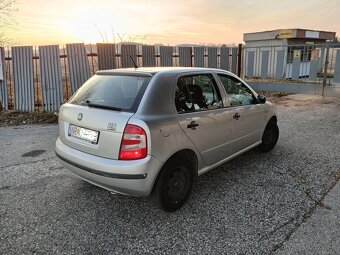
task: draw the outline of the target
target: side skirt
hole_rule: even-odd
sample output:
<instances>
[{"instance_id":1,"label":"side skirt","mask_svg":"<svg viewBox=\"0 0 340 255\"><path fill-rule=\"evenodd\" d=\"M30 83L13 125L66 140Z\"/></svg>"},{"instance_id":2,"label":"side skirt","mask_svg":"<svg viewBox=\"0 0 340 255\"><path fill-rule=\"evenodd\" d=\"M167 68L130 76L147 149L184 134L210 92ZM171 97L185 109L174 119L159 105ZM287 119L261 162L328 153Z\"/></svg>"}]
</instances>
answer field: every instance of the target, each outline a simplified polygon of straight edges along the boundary
<instances>
[{"instance_id":1,"label":"side skirt","mask_svg":"<svg viewBox=\"0 0 340 255\"><path fill-rule=\"evenodd\" d=\"M254 148L262 143L262 140L259 141L245 148L230 156L212 165L207 166L203 168L198 171L198 176L203 174L223 164L240 155Z\"/></svg>"}]
</instances>

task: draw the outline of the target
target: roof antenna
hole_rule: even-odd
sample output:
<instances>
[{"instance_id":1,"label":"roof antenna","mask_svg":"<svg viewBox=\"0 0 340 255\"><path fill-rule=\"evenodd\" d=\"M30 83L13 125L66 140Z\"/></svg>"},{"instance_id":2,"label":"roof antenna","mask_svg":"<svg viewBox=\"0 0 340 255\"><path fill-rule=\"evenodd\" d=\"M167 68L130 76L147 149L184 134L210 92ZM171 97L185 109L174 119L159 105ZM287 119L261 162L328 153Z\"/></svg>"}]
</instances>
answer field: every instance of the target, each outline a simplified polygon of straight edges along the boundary
<instances>
[{"instance_id":1,"label":"roof antenna","mask_svg":"<svg viewBox=\"0 0 340 255\"><path fill-rule=\"evenodd\" d=\"M130 58L133 63L135 68L136 68L137 70L138 66L130 54L129 56Z\"/></svg>"}]
</instances>

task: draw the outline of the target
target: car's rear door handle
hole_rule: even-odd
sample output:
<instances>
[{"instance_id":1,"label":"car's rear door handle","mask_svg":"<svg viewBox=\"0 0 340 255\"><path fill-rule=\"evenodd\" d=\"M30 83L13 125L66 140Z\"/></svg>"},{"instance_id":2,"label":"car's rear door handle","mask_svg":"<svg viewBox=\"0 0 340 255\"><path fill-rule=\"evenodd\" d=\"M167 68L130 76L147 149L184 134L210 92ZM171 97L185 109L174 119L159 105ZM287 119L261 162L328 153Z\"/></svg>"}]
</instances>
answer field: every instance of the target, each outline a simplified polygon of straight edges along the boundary
<instances>
[{"instance_id":1,"label":"car's rear door handle","mask_svg":"<svg viewBox=\"0 0 340 255\"><path fill-rule=\"evenodd\" d=\"M238 120L240 118L240 114L239 113L235 113L233 116L234 119Z\"/></svg>"},{"instance_id":2,"label":"car's rear door handle","mask_svg":"<svg viewBox=\"0 0 340 255\"><path fill-rule=\"evenodd\" d=\"M191 121L191 123L187 125L187 128L194 130L196 129L197 126L198 128L199 124L194 121Z\"/></svg>"}]
</instances>

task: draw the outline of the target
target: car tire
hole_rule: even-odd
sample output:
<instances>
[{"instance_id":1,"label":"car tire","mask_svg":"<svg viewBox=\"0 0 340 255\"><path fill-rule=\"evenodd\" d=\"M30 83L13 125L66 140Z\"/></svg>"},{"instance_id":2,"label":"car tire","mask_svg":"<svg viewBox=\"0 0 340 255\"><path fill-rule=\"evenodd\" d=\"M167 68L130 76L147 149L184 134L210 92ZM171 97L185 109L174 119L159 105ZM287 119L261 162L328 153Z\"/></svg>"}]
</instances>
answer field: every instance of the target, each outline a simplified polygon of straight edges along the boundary
<instances>
[{"instance_id":1,"label":"car tire","mask_svg":"<svg viewBox=\"0 0 340 255\"><path fill-rule=\"evenodd\" d=\"M193 171L191 171L190 166L185 160L179 157L175 157L177 158L170 159L163 167L160 172L153 189L152 195L152 199L155 205L161 209L168 212L172 212L178 210L185 203L189 196L191 191L194 178Z\"/></svg>"},{"instance_id":2,"label":"car tire","mask_svg":"<svg viewBox=\"0 0 340 255\"><path fill-rule=\"evenodd\" d=\"M276 122L274 121L269 121L264 131L262 138L262 142L260 146L259 147L262 152L268 152L272 150L275 146L278 140L279 136L279 129Z\"/></svg>"}]
</instances>

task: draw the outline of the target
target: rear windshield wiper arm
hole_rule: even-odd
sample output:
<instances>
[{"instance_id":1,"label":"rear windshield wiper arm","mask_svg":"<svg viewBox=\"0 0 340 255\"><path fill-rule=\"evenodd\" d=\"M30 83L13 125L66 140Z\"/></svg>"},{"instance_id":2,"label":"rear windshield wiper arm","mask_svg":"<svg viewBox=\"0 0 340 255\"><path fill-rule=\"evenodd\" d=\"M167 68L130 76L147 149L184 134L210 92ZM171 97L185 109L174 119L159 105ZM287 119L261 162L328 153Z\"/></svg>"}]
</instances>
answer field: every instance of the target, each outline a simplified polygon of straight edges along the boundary
<instances>
[{"instance_id":1,"label":"rear windshield wiper arm","mask_svg":"<svg viewBox=\"0 0 340 255\"><path fill-rule=\"evenodd\" d=\"M120 111L123 109L121 108L112 106L104 105L93 103L89 102L91 101L86 101L86 104L90 107L105 109L111 110Z\"/></svg>"}]
</instances>

